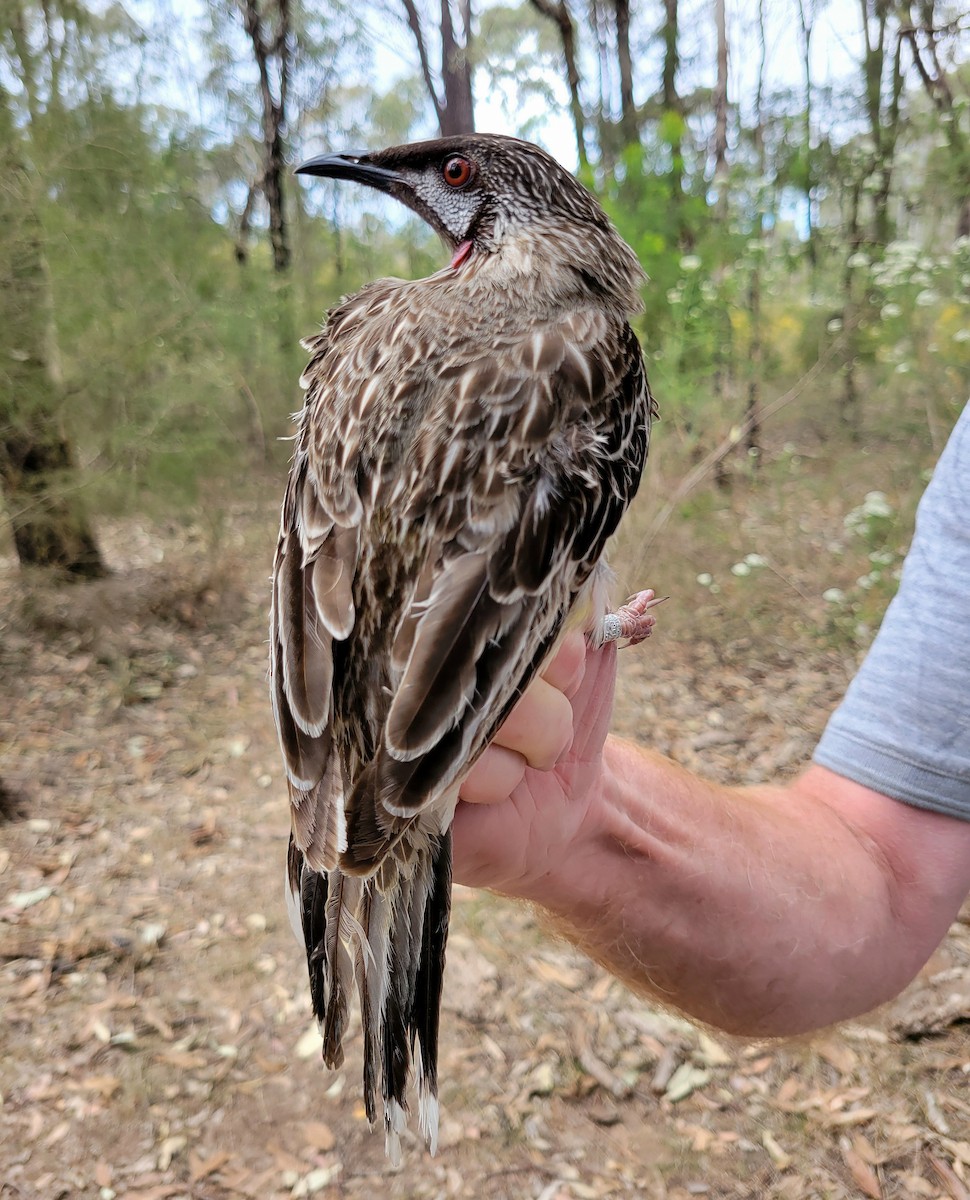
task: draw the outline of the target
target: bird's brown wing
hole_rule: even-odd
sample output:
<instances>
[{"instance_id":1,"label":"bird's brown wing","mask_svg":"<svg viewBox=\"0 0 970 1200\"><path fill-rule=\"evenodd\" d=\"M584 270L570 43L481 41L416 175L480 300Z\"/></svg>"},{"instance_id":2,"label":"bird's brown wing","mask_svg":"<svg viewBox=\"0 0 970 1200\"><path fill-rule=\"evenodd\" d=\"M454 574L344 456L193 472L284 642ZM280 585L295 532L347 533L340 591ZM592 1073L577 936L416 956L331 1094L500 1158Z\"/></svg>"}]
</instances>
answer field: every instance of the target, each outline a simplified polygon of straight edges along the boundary
<instances>
[{"instance_id":1,"label":"bird's brown wing","mask_svg":"<svg viewBox=\"0 0 970 1200\"><path fill-rule=\"evenodd\" d=\"M415 440L411 471L394 482L391 502L406 505L406 518L428 528L427 555L411 604L402 615L392 650L395 682L381 743L346 798L347 844L340 867L358 874L372 871L414 817L449 792L483 750L543 662L637 488L646 455L652 404L639 347L629 327L595 311L571 315L555 326L506 343L499 354L464 363L455 376L444 419L426 419Z\"/></svg>"},{"instance_id":2,"label":"bird's brown wing","mask_svg":"<svg viewBox=\"0 0 970 1200\"><path fill-rule=\"evenodd\" d=\"M304 462L297 461L288 482L274 567L270 630L270 667L273 708L289 784L294 841L316 870L334 867L343 844L341 780L337 757L332 751L333 640L346 640L353 630L356 616L352 589L359 547L359 526L337 526L322 507Z\"/></svg>"}]
</instances>

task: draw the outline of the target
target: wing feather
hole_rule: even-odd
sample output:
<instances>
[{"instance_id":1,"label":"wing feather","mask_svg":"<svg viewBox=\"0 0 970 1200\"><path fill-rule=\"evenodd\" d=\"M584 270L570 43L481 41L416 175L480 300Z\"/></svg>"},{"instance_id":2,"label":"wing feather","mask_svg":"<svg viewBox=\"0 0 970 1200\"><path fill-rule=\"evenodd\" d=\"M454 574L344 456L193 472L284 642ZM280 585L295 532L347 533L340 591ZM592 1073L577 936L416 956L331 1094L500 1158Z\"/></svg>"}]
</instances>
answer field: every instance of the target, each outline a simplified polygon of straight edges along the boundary
<instances>
[{"instance_id":1,"label":"wing feather","mask_svg":"<svg viewBox=\"0 0 970 1200\"><path fill-rule=\"evenodd\" d=\"M635 492L646 451L651 404L638 344L626 326L614 330L611 343L601 321L577 322L587 341L569 341L560 330L545 340L533 333L522 351L521 368L544 413L540 422L531 403L520 404L518 423L502 447L489 442L482 455L480 431L463 430L463 438L477 446L478 475L456 471L454 442L439 432L438 450L421 450L421 462L447 461L447 472L427 471L439 487L460 474L460 492L424 494L424 512L409 512L411 520L424 519L440 536L429 547L423 579L411 608L402 615L392 657L400 669L380 743L366 783L348 798L348 823L369 835L366 853L345 858L345 865L371 870L380 859L379 830L385 829L384 852L401 839L401 824L387 817L409 817L437 801L476 759L540 666ZM489 418L490 395L474 399L484 422ZM554 438L537 428L551 423L559 430ZM504 456L500 463L487 463L488 454ZM473 369L480 380L486 373L478 362ZM354 812L359 805L380 811Z\"/></svg>"}]
</instances>

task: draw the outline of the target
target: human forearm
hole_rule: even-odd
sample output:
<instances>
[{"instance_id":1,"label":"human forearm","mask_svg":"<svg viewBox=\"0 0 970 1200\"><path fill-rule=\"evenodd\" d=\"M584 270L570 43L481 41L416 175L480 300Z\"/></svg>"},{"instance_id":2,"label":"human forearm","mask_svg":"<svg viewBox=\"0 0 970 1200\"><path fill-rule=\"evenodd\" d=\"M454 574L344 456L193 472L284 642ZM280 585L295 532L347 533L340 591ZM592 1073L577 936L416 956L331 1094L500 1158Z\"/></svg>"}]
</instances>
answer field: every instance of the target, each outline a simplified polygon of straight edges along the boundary
<instances>
[{"instance_id":1,"label":"human forearm","mask_svg":"<svg viewBox=\"0 0 970 1200\"><path fill-rule=\"evenodd\" d=\"M459 882L530 900L546 910L565 934L631 984L690 1015L737 1033L767 1036L795 1033L859 1014L891 997L915 974L944 935L970 888L970 823L903 804L816 764L789 785L736 789L706 782L654 752L608 737L615 659L612 648L582 656L582 644L560 655L546 675L550 688L532 689L531 698L499 732L495 743L465 782L455 822L455 877ZM572 721L562 709L560 687L568 692Z\"/></svg>"},{"instance_id":2,"label":"human forearm","mask_svg":"<svg viewBox=\"0 0 970 1200\"><path fill-rule=\"evenodd\" d=\"M668 1004L729 1031L749 1035L785 1035L820 1026L866 1011L896 993L916 972L945 931L954 902L948 894L935 898L908 891L890 852L850 819L854 808L836 810L820 794L819 768L789 786L730 789L706 782L659 755L610 738L606 745L600 779L567 855L560 856L546 872L523 882L521 893L551 913L564 932L616 974Z\"/></svg>"}]
</instances>

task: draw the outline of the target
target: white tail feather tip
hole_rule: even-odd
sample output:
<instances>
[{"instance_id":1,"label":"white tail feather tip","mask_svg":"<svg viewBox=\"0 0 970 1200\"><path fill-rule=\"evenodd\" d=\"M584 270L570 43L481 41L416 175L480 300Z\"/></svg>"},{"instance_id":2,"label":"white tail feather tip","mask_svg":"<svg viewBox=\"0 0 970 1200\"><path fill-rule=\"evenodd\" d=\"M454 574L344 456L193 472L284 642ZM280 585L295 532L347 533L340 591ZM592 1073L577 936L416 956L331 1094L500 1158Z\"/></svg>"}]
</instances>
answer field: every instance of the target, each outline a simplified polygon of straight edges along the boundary
<instances>
[{"instance_id":1,"label":"white tail feather tip","mask_svg":"<svg viewBox=\"0 0 970 1200\"><path fill-rule=\"evenodd\" d=\"M419 1099L419 1125L432 1157L436 1154L438 1145L439 1123L439 1107L438 1098L421 1088Z\"/></svg>"},{"instance_id":2,"label":"white tail feather tip","mask_svg":"<svg viewBox=\"0 0 970 1200\"><path fill-rule=\"evenodd\" d=\"M396 1167L400 1166L402 1161L401 1142L400 1136L408 1126L405 1111L398 1102L392 1099L387 1101L385 1108L385 1153L392 1166Z\"/></svg>"}]
</instances>

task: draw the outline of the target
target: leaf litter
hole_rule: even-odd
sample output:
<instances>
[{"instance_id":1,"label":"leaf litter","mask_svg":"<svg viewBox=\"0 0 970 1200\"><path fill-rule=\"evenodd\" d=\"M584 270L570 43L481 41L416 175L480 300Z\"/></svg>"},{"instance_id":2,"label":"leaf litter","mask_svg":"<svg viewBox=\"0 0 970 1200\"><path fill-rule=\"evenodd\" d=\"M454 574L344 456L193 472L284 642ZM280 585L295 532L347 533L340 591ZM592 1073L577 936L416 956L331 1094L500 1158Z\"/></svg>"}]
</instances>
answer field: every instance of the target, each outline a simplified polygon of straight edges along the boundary
<instances>
[{"instance_id":1,"label":"leaf litter","mask_svg":"<svg viewBox=\"0 0 970 1200\"><path fill-rule=\"evenodd\" d=\"M233 515L231 570L215 575L195 539L126 522L109 529L105 541L119 574L99 584L59 588L4 571L1 583L0 712L2 789L18 799L0 848L0 1159L5 1166L0 1195L35 1200L61 1196L133 1200L316 1197L634 1198L752 1197L966 1200L970 1178L970 925L959 921L920 977L897 1002L862 1021L794 1043L750 1045L706 1031L649 1005L543 930L530 910L458 887L444 1003L441 1151L431 1160L413 1138L402 1170L391 1171L358 1103L359 1046L335 1075L322 1069L299 953L279 899L288 811L265 689L264 626L272 520L256 505ZM753 647L747 636L724 640L715 628L669 645L661 637L624 657L616 725L717 779L747 783L803 762L852 667L813 643Z\"/></svg>"}]
</instances>

